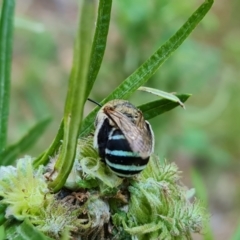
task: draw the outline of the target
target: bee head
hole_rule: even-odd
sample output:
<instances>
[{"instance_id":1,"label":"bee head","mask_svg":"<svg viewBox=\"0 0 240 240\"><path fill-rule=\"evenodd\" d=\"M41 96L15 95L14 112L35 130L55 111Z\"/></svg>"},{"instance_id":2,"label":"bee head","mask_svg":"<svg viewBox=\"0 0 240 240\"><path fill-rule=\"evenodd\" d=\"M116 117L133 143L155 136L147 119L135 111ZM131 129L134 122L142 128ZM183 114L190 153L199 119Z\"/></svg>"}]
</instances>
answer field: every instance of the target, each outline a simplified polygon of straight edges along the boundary
<instances>
[{"instance_id":1,"label":"bee head","mask_svg":"<svg viewBox=\"0 0 240 240\"><path fill-rule=\"evenodd\" d=\"M107 117L109 112L112 112L110 113L114 114L114 112L119 112L125 115L130 121L136 125L137 124L141 121L142 116L142 112L129 102L125 100L122 100L116 99L111 101L110 101L107 103L102 107L103 113L107 115Z\"/></svg>"}]
</instances>

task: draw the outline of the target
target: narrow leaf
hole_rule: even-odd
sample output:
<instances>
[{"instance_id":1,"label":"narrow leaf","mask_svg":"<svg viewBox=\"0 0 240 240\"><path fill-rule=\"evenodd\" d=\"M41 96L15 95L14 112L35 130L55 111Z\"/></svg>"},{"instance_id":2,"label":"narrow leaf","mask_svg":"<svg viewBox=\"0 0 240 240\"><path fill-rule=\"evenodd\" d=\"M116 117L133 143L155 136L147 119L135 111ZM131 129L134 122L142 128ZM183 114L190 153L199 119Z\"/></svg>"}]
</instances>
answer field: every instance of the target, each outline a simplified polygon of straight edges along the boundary
<instances>
[{"instance_id":1,"label":"narrow leaf","mask_svg":"<svg viewBox=\"0 0 240 240\"><path fill-rule=\"evenodd\" d=\"M94 25L94 13L95 1L84 0L82 6L81 11L81 15L79 19L79 28L74 48L74 54L73 65L70 77L68 91L65 105L64 114L64 132L62 148L58 158L55 165L55 170L58 171L58 175L56 179L48 185L53 189L54 192L58 191L64 184L73 166L78 136L79 129L81 124L83 113L84 104L86 99L86 93L88 77L88 73L91 49L91 44L92 32Z\"/></svg>"},{"instance_id":2,"label":"narrow leaf","mask_svg":"<svg viewBox=\"0 0 240 240\"><path fill-rule=\"evenodd\" d=\"M123 83L112 92L108 97L104 99L103 103L105 103L112 99L126 99L141 86L149 80L149 79L170 56L184 41L187 38L197 25L203 18L209 10L213 4L213 0L206 0L192 15L182 27L164 44L145 62L133 73L126 79L122 82Z\"/></svg>"},{"instance_id":3,"label":"narrow leaf","mask_svg":"<svg viewBox=\"0 0 240 240\"><path fill-rule=\"evenodd\" d=\"M168 99L160 99L140 106L138 107L143 113L145 119L147 120L155 117L168 111L169 111L178 106L181 106L179 102L174 102ZM185 102L191 95L187 94L183 94L181 95L176 95L179 99L181 102Z\"/></svg>"},{"instance_id":4,"label":"narrow leaf","mask_svg":"<svg viewBox=\"0 0 240 240\"><path fill-rule=\"evenodd\" d=\"M19 154L21 154L31 147L39 138L42 134L46 127L49 123L50 122L50 118L46 118L38 123L32 128L30 129L28 133L24 136L16 143L8 147L2 152L0 154L0 165L9 165L13 163L15 161Z\"/></svg>"},{"instance_id":5,"label":"narrow leaf","mask_svg":"<svg viewBox=\"0 0 240 240\"><path fill-rule=\"evenodd\" d=\"M95 81L101 65L105 50L106 46L108 32L109 28L110 18L111 12L112 0L100 0L98 10L98 14L95 31L93 43L91 51L91 55L89 67L88 78L87 86L85 95L86 99L92 88ZM36 167L42 164L44 165L49 161L49 156L53 156L61 144L60 142L63 138L63 121L62 121L56 137L50 147L34 161L34 166Z\"/></svg>"},{"instance_id":6,"label":"narrow leaf","mask_svg":"<svg viewBox=\"0 0 240 240\"><path fill-rule=\"evenodd\" d=\"M12 224L6 231L7 239L16 240L48 240L53 239L46 236L38 230L31 224L29 220L25 220L24 222L20 224L18 223Z\"/></svg>"},{"instance_id":7,"label":"narrow leaf","mask_svg":"<svg viewBox=\"0 0 240 240\"><path fill-rule=\"evenodd\" d=\"M102 105L112 99L126 99L135 91L141 86L148 81L148 80L157 70L168 58L183 42L189 35L210 9L213 3L213 0L206 0L192 15L182 27L164 44L145 62L133 73L125 80L106 98L101 102ZM80 133L80 137L87 136L91 132L94 119L98 109L99 109L97 106L85 119L83 122Z\"/></svg>"},{"instance_id":8,"label":"narrow leaf","mask_svg":"<svg viewBox=\"0 0 240 240\"><path fill-rule=\"evenodd\" d=\"M57 151L62 143L61 141L63 140L63 120L62 120L57 134L50 146L47 150L35 159L33 165L35 168L39 166L40 165L46 165L48 163L49 159L50 156L54 156L56 153L56 149Z\"/></svg>"},{"instance_id":9,"label":"narrow leaf","mask_svg":"<svg viewBox=\"0 0 240 240\"><path fill-rule=\"evenodd\" d=\"M164 92L164 91L153 88L147 87L141 86L143 87L139 87L138 90L148 92L155 95L174 102L178 102L180 106L182 106L184 109L185 107L184 105L177 96L171 93Z\"/></svg>"},{"instance_id":10,"label":"narrow leaf","mask_svg":"<svg viewBox=\"0 0 240 240\"><path fill-rule=\"evenodd\" d=\"M0 24L0 152L5 149L7 138L7 129L9 109L10 87L10 79L12 51L12 46L13 24L14 12L15 4L15 0L4 0L2 4L2 8Z\"/></svg>"},{"instance_id":11,"label":"narrow leaf","mask_svg":"<svg viewBox=\"0 0 240 240\"><path fill-rule=\"evenodd\" d=\"M88 78L86 93L86 98L88 97L95 81L101 65L105 50L106 46L107 39L109 27L111 12L112 0L100 0L98 10L98 15L97 19L96 26L93 43L91 53L90 63L89 67Z\"/></svg>"}]
</instances>

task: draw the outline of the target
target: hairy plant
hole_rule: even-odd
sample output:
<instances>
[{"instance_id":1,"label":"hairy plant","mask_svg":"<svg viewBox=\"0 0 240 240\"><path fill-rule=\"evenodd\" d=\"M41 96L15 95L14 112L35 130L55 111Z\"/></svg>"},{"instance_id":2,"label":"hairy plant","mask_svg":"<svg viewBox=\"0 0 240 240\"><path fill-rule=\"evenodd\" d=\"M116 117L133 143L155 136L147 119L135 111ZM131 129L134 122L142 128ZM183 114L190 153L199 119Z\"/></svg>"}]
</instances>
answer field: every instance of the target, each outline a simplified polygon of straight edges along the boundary
<instances>
[{"instance_id":1,"label":"hairy plant","mask_svg":"<svg viewBox=\"0 0 240 240\"><path fill-rule=\"evenodd\" d=\"M15 0L3 0L0 29L0 159L0 237L14 239L185 239L191 239L191 232L202 232L208 217L206 211L199 201L193 197L193 192L180 183L180 172L175 164L160 160L156 155L152 154L148 165L139 175L129 178L118 178L101 160L93 144L94 119L99 108L98 106L83 120L83 108L96 79L103 57L106 45L112 4L112 0L99 0L98 9L97 21L95 17L95 9L96 1L82 0L78 28L75 42L73 64L70 77L63 118L57 134L50 147L36 158L27 156L16 161L19 153L24 152L39 136L49 121L49 118L40 122L15 144L7 146L7 129L10 83L13 18ZM171 94L155 89L142 87L166 60L182 43L202 19L212 6L214 0L206 0L192 15L182 27L135 71L128 77L108 96L100 104L102 105L113 99L126 99L138 89L146 91L159 96L158 100L153 101L137 107L142 111L145 119L150 119L183 104L189 98L190 94ZM16 162L16 167L11 165Z\"/></svg>"}]
</instances>

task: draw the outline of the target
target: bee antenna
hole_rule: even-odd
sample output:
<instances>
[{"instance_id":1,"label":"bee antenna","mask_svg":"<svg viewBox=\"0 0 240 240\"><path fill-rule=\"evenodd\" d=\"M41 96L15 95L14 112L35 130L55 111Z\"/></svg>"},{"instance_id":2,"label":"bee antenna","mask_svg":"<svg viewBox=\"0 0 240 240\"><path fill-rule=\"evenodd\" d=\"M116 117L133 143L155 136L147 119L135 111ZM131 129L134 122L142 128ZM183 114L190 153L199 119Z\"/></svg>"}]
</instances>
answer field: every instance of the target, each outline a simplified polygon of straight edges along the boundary
<instances>
[{"instance_id":1,"label":"bee antenna","mask_svg":"<svg viewBox=\"0 0 240 240\"><path fill-rule=\"evenodd\" d=\"M89 98L87 98L87 100L93 103L94 103L100 107L102 107L102 105L95 101Z\"/></svg>"}]
</instances>

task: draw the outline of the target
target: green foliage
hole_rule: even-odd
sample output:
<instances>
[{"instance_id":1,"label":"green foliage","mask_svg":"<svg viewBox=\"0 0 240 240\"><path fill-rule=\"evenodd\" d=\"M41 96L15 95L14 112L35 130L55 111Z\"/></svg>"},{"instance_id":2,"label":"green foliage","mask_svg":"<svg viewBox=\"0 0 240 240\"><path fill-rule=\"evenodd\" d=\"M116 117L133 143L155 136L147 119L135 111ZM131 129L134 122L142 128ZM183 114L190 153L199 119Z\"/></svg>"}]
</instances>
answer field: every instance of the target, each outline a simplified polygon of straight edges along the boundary
<instances>
[{"instance_id":1,"label":"green foliage","mask_svg":"<svg viewBox=\"0 0 240 240\"><path fill-rule=\"evenodd\" d=\"M49 121L49 119L42 120L34 127L30 130L28 134L21 138L18 142L13 145L6 147L7 139L8 117L9 112L10 90L11 71L12 49L12 45L13 41L12 37L13 33L13 26L14 16L15 0L4 0L2 6L1 18L0 23L0 165L9 165L13 163L16 159L19 154L30 148L39 137L42 133Z\"/></svg>"},{"instance_id":2,"label":"green foliage","mask_svg":"<svg viewBox=\"0 0 240 240\"><path fill-rule=\"evenodd\" d=\"M82 6L81 13L79 20L79 29L78 31L74 49L74 56L72 70L70 76L69 83L68 92L65 105L64 114L64 130L63 143L60 154L55 166L55 169L60 171L58 178L54 181L50 183L50 187L55 191L59 191L64 184L72 168L74 160L77 142L78 134L81 124L83 113L84 104L86 100L86 92L88 88L88 78L90 55L91 47L90 40L92 36L92 31L94 24L94 2L84 1Z\"/></svg>"},{"instance_id":3,"label":"green foliage","mask_svg":"<svg viewBox=\"0 0 240 240\"><path fill-rule=\"evenodd\" d=\"M32 160L30 157L26 157L18 160L16 168L12 166L0 168L1 173L0 182L0 196L3 198L0 203L7 205L6 214L6 219L13 215L17 220L23 220L34 215L38 215L40 212L44 202L44 201L49 198L45 195L49 192L43 173L43 167L41 167L35 172L33 171L32 164Z\"/></svg>"},{"instance_id":4,"label":"green foliage","mask_svg":"<svg viewBox=\"0 0 240 240\"><path fill-rule=\"evenodd\" d=\"M19 154L23 153L28 149L37 141L39 137L45 129L48 124L49 124L50 120L50 118L46 118L48 119L45 119L36 124L33 128L30 129L28 133L24 136L16 143L12 145L7 147L5 150L0 153L1 165L9 165L13 164L19 155Z\"/></svg>"},{"instance_id":5,"label":"green foliage","mask_svg":"<svg viewBox=\"0 0 240 240\"><path fill-rule=\"evenodd\" d=\"M41 155L36 158L33 164L36 168L37 167L41 165L46 165L49 160L49 156L53 156L57 148L58 150L61 145L61 141L63 138L63 121L61 121L61 124L59 128L55 138L54 140L51 144L49 148L48 148L46 152L42 153Z\"/></svg>"},{"instance_id":6,"label":"green foliage","mask_svg":"<svg viewBox=\"0 0 240 240\"><path fill-rule=\"evenodd\" d=\"M89 68L87 86L88 86L86 90L86 98L88 97L96 79L101 65L105 50L106 46L109 27L110 19L111 14L112 0L100 0L98 10L98 15L97 20L94 37L92 45L90 62L89 64Z\"/></svg>"},{"instance_id":7,"label":"green foliage","mask_svg":"<svg viewBox=\"0 0 240 240\"><path fill-rule=\"evenodd\" d=\"M53 239L46 236L35 228L31 223L29 220L25 220L25 221L21 223L17 223L13 224L12 225L11 227L7 229L6 235L7 239L12 240L48 240Z\"/></svg>"},{"instance_id":8,"label":"green foliage","mask_svg":"<svg viewBox=\"0 0 240 240\"><path fill-rule=\"evenodd\" d=\"M189 35L192 31L205 15L211 7L214 1L205 1L199 8L188 20L168 41L164 44L147 60L134 72L126 79L107 97L100 103L103 104L107 102L112 99L126 99L142 85L148 81L149 79L157 70L168 58L182 43ZM80 133L81 137L87 136L91 131L96 113L97 111L97 107L84 119Z\"/></svg>"},{"instance_id":9,"label":"green foliage","mask_svg":"<svg viewBox=\"0 0 240 240\"><path fill-rule=\"evenodd\" d=\"M58 239L64 236L65 239L80 235L85 239L100 239L102 235L120 239L136 238L141 239L191 239L190 232L200 232L207 218L203 209L198 201L191 202L188 197L189 192L178 183L179 175L177 167L173 164L160 164L160 160L153 155L149 164L139 177L124 181L115 175L101 162L97 153L93 146L91 133L95 116L98 109L97 107L82 121L84 105L96 79L103 57L106 45L110 19L112 0L100 0L95 33L92 38L94 22L95 2L86 0L82 3L74 49L74 54L63 118L57 135L48 149L37 158L33 164L30 157L26 157L18 161L16 169L12 166L0 168L0 194L2 206L0 213L5 231L8 239L24 239L25 235L34 236L38 239L49 239L42 234ZM129 98L136 90L149 80L158 69L183 42L207 13L213 4L213 0L206 0L176 33L101 102L103 104L112 99L118 98L123 99ZM0 120L3 130L0 136L3 140L2 150L5 146L6 138L10 79L9 75L11 50L11 27L6 26L8 34L3 36L3 47L0 51L4 64L0 72L0 77L7 73L8 77L1 81L6 93L0 95L0 106L7 102L0 110L4 119ZM149 91L164 98L139 106L146 119L150 119L183 104L189 97L188 93L175 95L154 89ZM8 148L2 155L4 164L12 163L18 153L22 152L34 140L39 137L40 129L45 127L46 121L39 123L30 133L16 144ZM12 24L13 8L9 8L4 0L0 31L4 31L5 25ZM114 225L112 232L108 232L105 227L109 222L112 217ZM66 196L60 196L64 191L64 186L71 190ZM52 158L46 169L41 166L46 164ZM3 12L11 9L8 16ZM12 216L17 220L12 222ZM4 24L7 19L12 20Z\"/></svg>"},{"instance_id":10,"label":"green foliage","mask_svg":"<svg viewBox=\"0 0 240 240\"><path fill-rule=\"evenodd\" d=\"M5 211L7 207L8 206L4 204L0 204L0 226L4 223L6 219L5 216Z\"/></svg>"},{"instance_id":11,"label":"green foliage","mask_svg":"<svg viewBox=\"0 0 240 240\"><path fill-rule=\"evenodd\" d=\"M133 181L129 189L131 194L130 197L129 209L124 219L121 214L115 214L113 218L114 223L121 226L130 234L137 237L137 239L174 239L191 239L189 233L192 232L198 232L202 229L202 225L205 219L204 209L198 201L192 203L187 197L187 190L176 184L179 179L179 175L178 168L173 164L166 164L162 165L156 156L152 156L151 162L143 172L140 177L140 181Z\"/></svg>"},{"instance_id":12,"label":"green foliage","mask_svg":"<svg viewBox=\"0 0 240 240\"><path fill-rule=\"evenodd\" d=\"M184 108L185 108L184 104L181 101L177 96L171 93L168 93L157 89L146 87L139 87L138 90L148 92L160 97L165 98L163 99L167 99L171 101L179 103L179 105L180 105Z\"/></svg>"},{"instance_id":13,"label":"green foliage","mask_svg":"<svg viewBox=\"0 0 240 240\"><path fill-rule=\"evenodd\" d=\"M122 180L120 179L107 168L106 167L104 163L99 161L99 157L98 154L94 148L93 150L93 145L92 138L83 138L85 139L79 141L78 148L78 154L77 159L82 159L80 160L79 161L80 167L83 171L85 173L89 176L87 177L83 175L75 182L75 185L77 181L77 187L87 186L87 188L94 188L95 186L99 186L99 188L105 191L111 191L111 189L115 188L121 184ZM100 184L99 180L101 180Z\"/></svg>"},{"instance_id":14,"label":"green foliage","mask_svg":"<svg viewBox=\"0 0 240 240\"><path fill-rule=\"evenodd\" d=\"M2 239L0 240L5 239L5 231L3 226L1 224L0 226L0 239Z\"/></svg>"},{"instance_id":15,"label":"green foliage","mask_svg":"<svg viewBox=\"0 0 240 240\"><path fill-rule=\"evenodd\" d=\"M4 149L6 144L7 138L7 130L8 118L9 108L10 86L10 81L12 50L12 46L13 20L15 4L15 0L11 0L7 1L3 1L1 16L0 25L0 153Z\"/></svg>"},{"instance_id":16,"label":"green foliage","mask_svg":"<svg viewBox=\"0 0 240 240\"><path fill-rule=\"evenodd\" d=\"M73 233L81 233L82 238L100 239L101 234L114 238L123 239L128 234L139 239L154 239L158 238L169 239L173 237L177 239L190 239L190 232L200 232L207 218L204 209L197 200L192 203L186 188L178 184L180 177L180 172L175 164L160 163L159 159L153 154L146 169L136 178L130 179L128 183L119 178L103 165L92 143L92 138L79 140L75 165L65 185L70 189L76 189L73 193L69 192L66 197L50 192L47 186L47 181L42 174L43 168L34 171L30 157L26 157L17 161L17 167L1 167L0 172L0 197L4 197L2 201L8 207L2 209L5 213L5 226L7 238L11 239L18 235L21 240L25 233L30 237L32 233L44 239L42 232L57 240L65 231ZM114 231L104 233L104 224L108 223L110 219L112 213ZM11 223L12 217L25 222L21 223L15 221ZM49 166L48 174L53 169ZM83 189L83 185L89 186ZM121 232L116 229L123 229ZM64 188L61 193L64 194Z\"/></svg>"},{"instance_id":17,"label":"green foliage","mask_svg":"<svg viewBox=\"0 0 240 240\"><path fill-rule=\"evenodd\" d=\"M155 117L163 113L171 110L176 107L180 105L183 105L178 102L177 102L166 99L162 99L158 100L139 106L139 109L143 112L145 119L150 119ZM177 95L181 102L185 102L190 96L191 95L185 94Z\"/></svg>"},{"instance_id":18,"label":"green foliage","mask_svg":"<svg viewBox=\"0 0 240 240\"><path fill-rule=\"evenodd\" d=\"M89 64L88 75L86 79L87 82L86 87L85 95L85 100L86 100L92 88L97 76L103 58L106 45L109 26L111 10L112 0L100 0L98 10L98 15L96 25L96 29L94 35L91 52L91 55ZM63 137L63 123L62 121L57 134L53 142L46 152L38 157L33 165L37 166L41 164L46 164L48 161L48 156L52 156L58 147L59 149L60 141ZM77 62L75 68L79 67ZM82 16L84 16L88 18L87 14ZM85 25L86 32L88 29ZM80 50L76 49L76 53ZM80 20L79 26L81 22ZM89 27L90 31L91 27ZM80 39L77 40L80 41ZM84 46L83 47L84 50Z\"/></svg>"}]
</instances>

